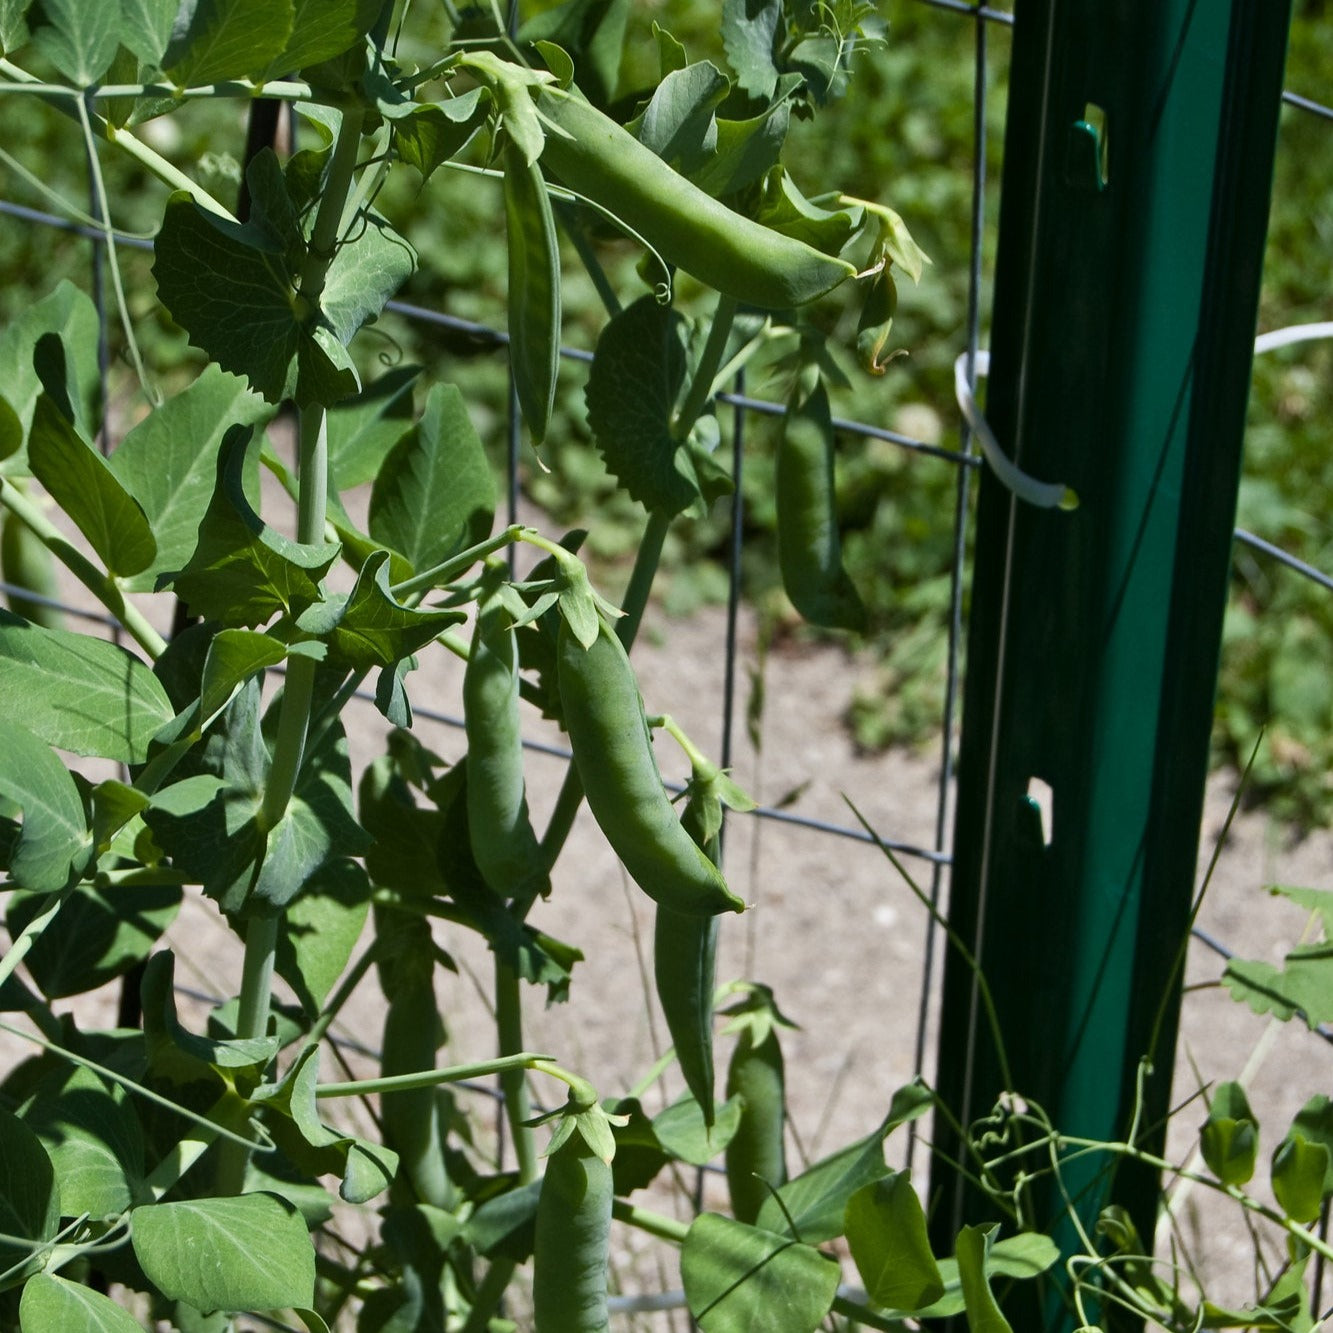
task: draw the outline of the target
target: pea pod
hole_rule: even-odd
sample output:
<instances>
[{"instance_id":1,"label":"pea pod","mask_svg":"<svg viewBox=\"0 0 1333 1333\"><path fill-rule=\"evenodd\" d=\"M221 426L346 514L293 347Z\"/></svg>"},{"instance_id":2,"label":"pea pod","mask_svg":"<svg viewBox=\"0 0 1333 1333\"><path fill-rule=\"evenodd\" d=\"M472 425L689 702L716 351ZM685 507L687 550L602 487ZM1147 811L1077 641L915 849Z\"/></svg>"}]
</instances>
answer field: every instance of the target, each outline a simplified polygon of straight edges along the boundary
<instances>
[{"instance_id":1,"label":"pea pod","mask_svg":"<svg viewBox=\"0 0 1333 1333\"><path fill-rule=\"evenodd\" d=\"M488 885L502 896L520 895L546 886L546 866L530 819L526 800L519 709L518 646L507 612L494 597L481 604L463 682L464 721L468 744L466 803L469 837L477 866Z\"/></svg>"},{"instance_id":2,"label":"pea pod","mask_svg":"<svg viewBox=\"0 0 1333 1333\"><path fill-rule=\"evenodd\" d=\"M21 589L52 600L58 599L60 590L56 574L54 557L44 543L12 513L6 511L0 519L0 576L15 589L8 594L10 609L44 628L61 629L65 623L64 613L58 608L23 596Z\"/></svg>"},{"instance_id":3,"label":"pea pod","mask_svg":"<svg viewBox=\"0 0 1333 1333\"><path fill-rule=\"evenodd\" d=\"M753 1223L763 1202L770 1196L769 1186L776 1188L787 1181L785 1150L785 1065L775 1029L780 1018L763 988L756 987L752 1010L742 1015L738 1040L729 1063L726 1090L727 1098L741 1097L740 1126L725 1150L725 1166L734 1217L743 1222Z\"/></svg>"},{"instance_id":4,"label":"pea pod","mask_svg":"<svg viewBox=\"0 0 1333 1333\"><path fill-rule=\"evenodd\" d=\"M558 371L561 316L561 278L554 218L541 170L511 140L504 151L504 199L508 245L510 358L519 405L537 444L546 435L554 399Z\"/></svg>"},{"instance_id":5,"label":"pea pod","mask_svg":"<svg viewBox=\"0 0 1333 1333\"><path fill-rule=\"evenodd\" d=\"M581 1133L573 1133L549 1156L537 1205L533 1281L534 1333L608 1333L607 1278L613 1187L611 1166L591 1151Z\"/></svg>"},{"instance_id":6,"label":"pea pod","mask_svg":"<svg viewBox=\"0 0 1333 1333\"><path fill-rule=\"evenodd\" d=\"M866 623L865 608L842 562L834 482L834 432L826 388L816 365L803 368L790 400L777 452L775 485L779 565L784 588L797 611L810 623L828 628L863 629Z\"/></svg>"},{"instance_id":7,"label":"pea pod","mask_svg":"<svg viewBox=\"0 0 1333 1333\"><path fill-rule=\"evenodd\" d=\"M716 970L716 958L719 918L683 914L661 905L656 908L654 938L654 972L656 988L684 1082L699 1104L706 1125L711 1126L714 1119L713 999Z\"/></svg>"},{"instance_id":8,"label":"pea pod","mask_svg":"<svg viewBox=\"0 0 1333 1333\"><path fill-rule=\"evenodd\" d=\"M727 910L744 911L744 903L729 890L721 873L684 829L666 794L653 751L642 700L625 648L603 622L591 646L585 649L562 618L557 643L558 679L564 719L588 804L601 829L632 878L655 901L683 914L710 915Z\"/></svg>"},{"instance_id":9,"label":"pea pod","mask_svg":"<svg viewBox=\"0 0 1333 1333\"><path fill-rule=\"evenodd\" d=\"M854 266L738 214L684 178L622 126L593 107L578 92L544 84L534 90L537 108L548 126L542 160L570 188L604 208L639 234L667 261L738 301L764 309L789 309L821 297L855 273Z\"/></svg>"}]
</instances>

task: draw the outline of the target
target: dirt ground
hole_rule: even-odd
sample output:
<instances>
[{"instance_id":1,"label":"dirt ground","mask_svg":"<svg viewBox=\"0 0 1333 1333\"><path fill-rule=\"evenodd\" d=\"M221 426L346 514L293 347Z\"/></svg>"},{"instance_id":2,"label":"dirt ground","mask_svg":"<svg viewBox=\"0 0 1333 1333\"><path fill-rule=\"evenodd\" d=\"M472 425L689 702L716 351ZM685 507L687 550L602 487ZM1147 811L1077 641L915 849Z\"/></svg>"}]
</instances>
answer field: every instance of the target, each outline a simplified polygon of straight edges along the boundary
<instances>
[{"instance_id":1,"label":"dirt ground","mask_svg":"<svg viewBox=\"0 0 1333 1333\"><path fill-rule=\"evenodd\" d=\"M724 924L718 978L749 977L770 985L799 1030L784 1032L794 1160L818 1157L876 1127L894 1090L913 1078L926 926L923 911L874 845L789 823L743 816L729 825L726 863L730 882L754 908ZM569 1003L545 1011L536 992L527 1018L527 1044L586 1074L605 1096L630 1091L668 1042L650 995L651 914L584 811L557 871L552 895L534 921L584 950ZM768 657L762 755L754 753L737 723L735 776L762 803L801 789L794 813L854 827L844 796L851 797L883 838L921 847L934 845L940 752L858 754L840 722L855 686L857 666L835 647L788 646ZM1297 1025L1276 1025L1257 1018L1216 990L1222 960L1197 941L1191 948L1177 1079L1178 1101L1203 1082L1247 1074L1264 1132L1263 1162L1295 1110L1330 1081L1326 1044ZM1333 881L1333 839L1324 834L1295 843L1258 812L1237 819L1204 904L1200 925L1249 956L1279 959L1305 926L1300 912L1263 892L1272 882L1328 887ZM650 612L634 657L650 712L672 712L699 745L719 752L724 616L714 609L677 622ZM1230 1205L1218 1209L1197 1189L1177 1202L1183 1229L1218 1299L1250 1299L1252 1244ZM489 960L470 940L441 936L461 967L439 985L451 1041L441 1058L451 1063L487 1058L495 1048L484 995L489 989ZM208 993L234 990L240 975L240 944L219 926L211 903L189 900L166 941L179 953L178 982ZM616 1283L630 1297L679 1286L672 1258L650 1242L629 1235L617 1256ZM414 706L458 716L462 666L440 659L408 680ZM529 762L530 799L540 828L563 773L563 761L534 751ZM381 1028L371 982L354 998L340 1034L374 1048ZM348 721L357 771L376 751L385 723L369 704L355 706ZM1219 836L1231 795L1223 776L1211 787L1202 843L1210 850ZM460 730L419 718L423 741L449 760L464 748ZM1179 1117L1172 1136L1173 1161L1187 1153L1204 1113L1196 1102ZM618 1330L683 1328L680 1317L621 1314ZM650 1108L675 1096L680 1082L671 1073L644 1096ZM659 753L667 780L685 778L685 765L662 740ZM887 1143L890 1163L903 1162L907 1137L901 1131ZM742 661L753 663L753 626L742 622ZM910 857L906 863L929 888L931 863ZM680 1196L656 1198L654 1207L685 1210ZM93 1006L109 1019L114 999L104 993ZM555 1098L557 1090L534 1085L534 1096ZM934 1023L928 1022L927 1077Z\"/></svg>"}]
</instances>

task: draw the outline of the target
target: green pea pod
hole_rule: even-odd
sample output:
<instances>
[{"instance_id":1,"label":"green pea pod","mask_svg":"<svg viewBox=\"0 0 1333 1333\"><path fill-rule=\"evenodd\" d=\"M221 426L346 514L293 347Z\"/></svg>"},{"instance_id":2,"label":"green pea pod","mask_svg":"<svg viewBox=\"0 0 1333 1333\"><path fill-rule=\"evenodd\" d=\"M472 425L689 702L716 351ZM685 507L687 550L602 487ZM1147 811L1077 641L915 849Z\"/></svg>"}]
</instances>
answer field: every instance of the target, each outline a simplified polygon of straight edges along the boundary
<instances>
[{"instance_id":1,"label":"green pea pod","mask_svg":"<svg viewBox=\"0 0 1333 1333\"><path fill-rule=\"evenodd\" d=\"M620 125L593 107L578 92L545 85L535 90L536 106L548 126L542 160L572 189L608 211L635 231L667 261L742 303L766 309L787 309L815 300L855 274L854 266L742 216L688 181Z\"/></svg>"},{"instance_id":2,"label":"green pea pod","mask_svg":"<svg viewBox=\"0 0 1333 1333\"><path fill-rule=\"evenodd\" d=\"M776 1188L787 1181L784 1135L785 1109L785 1079L783 1058L774 1027L768 1023L760 1035L753 1026L743 1027L728 1067L726 1090L727 1099L740 1095L742 1102L740 1125L725 1151L725 1166L734 1217L743 1222L753 1223L764 1200L769 1196L769 1185Z\"/></svg>"},{"instance_id":3,"label":"green pea pod","mask_svg":"<svg viewBox=\"0 0 1333 1333\"><path fill-rule=\"evenodd\" d=\"M684 1081L700 1106L706 1125L711 1126L714 1119L713 1001L719 918L686 915L659 904L655 913L654 968L656 989Z\"/></svg>"},{"instance_id":4,"label":"green pea pod","mask_svg":"<svg viewBox=\"0 0 1333 1333\"><path fill-rule=\"evenodd\" d=\"M13 514L6 511L0 521L0 576L14 588L28 591L53 600L58 598L59 590L54 559L49 549L34 533ZM23 597L21 592L15 591L8 594L9 607L16 613L45 628L60 629L65 625L64 612L45 603Z\"/></svg>"},{"instance_id":5,"label":"green pea pod","mask_svg":"<svg viewBox=\"0 0 1333 1333\"><path fill-rule=\"evenodd\" d=\"M548 1159L537 1205L533 1279L534 1333L608 1333L607 1279L613 1187L611 1166L593 1153L581 1134L575 1131Z\"/></svg>"},{"instance_id":6,"label":"green pea pod","mask_svg":"<svg viewBox=\"0 0 1333 1333\"><path fill-rule=\"evenodd\" d=\"M400 1155L400 1168L410 1182L419 1201L447 1210L454 1206L453 1189L444 1155L436 1090L430 1087L392 1093L384 1097L381 1110L385 1143ZM385 1077L434 1069L442 1031L429 972L405 981L393 994L386 1012L380 1070Z\"/></svg>"},{"instance_id":7,"label":"green pea pod","mask_svg":"<svg viewBox=\"0 0 1333 1333\"><path fill-rule=\"evenodd\" d=\"M779 563L784 589L798 612L811 624L829 628L864 630L867 616L858 593L843 566L836 508L834 464L834 433L826 388L816 366L806 366L802 372L789 403L777 452L775 481Z\"/></svg>"},{"instance_id":8,"label":"green pea pod","mask_svg":"<svg viewBox=\"0 0 1333 1333\"><path fill-rule=\"evenodd\" d=\"M558 370L561 317L561 275L554 217L540 167L527 161L522 151L511 141L504 151L504 199L508 239L510 359L520 406L536 444L544 440L553 406Z\"/></svg>"},{"instance_id":9,"label":"green pea pod","mask_svg":"<svg viewBox=\"0 0 1333 1333\"><path fill-rule=\"evenodd\" d=\"M560 697L575 761L591 811L611 845L633 879L655 901L683 914L710 915L727 910L744 911L744 903L731 892L719 870L683 828L666 794L658 768L637 683L623 645L603 622L590 648L584 649L562 618L558 637L557 654Z\"/></svg>"},{"instance_id":10,"label":"green pea pod","mask_svg":"<svg viewBox=\"0 0 1333 1333\"><path fill-rule=\"evenodd\" d=\"M504 897L544 890L547 870L530 818L526 799L519 708L518 646L507 611L493 598L480 607L463 683L464 722L468 745L466 798L468 829L474 858L487 884Z\"/></svg>"}]
</instances>

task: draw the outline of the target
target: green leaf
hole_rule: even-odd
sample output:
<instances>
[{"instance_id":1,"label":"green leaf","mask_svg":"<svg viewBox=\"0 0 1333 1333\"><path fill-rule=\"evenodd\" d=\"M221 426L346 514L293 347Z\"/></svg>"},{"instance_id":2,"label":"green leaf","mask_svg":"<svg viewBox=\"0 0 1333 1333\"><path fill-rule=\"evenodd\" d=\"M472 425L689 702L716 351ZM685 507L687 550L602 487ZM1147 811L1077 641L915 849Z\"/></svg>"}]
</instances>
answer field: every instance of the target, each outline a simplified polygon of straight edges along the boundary
<instances>
[{"instance_id":1,"label":"green leaf","mask_svg":"<svg viewBox=\"0 0 1333 1333\"><path fill-rule=\"evenodd\" d=\"M78 884L63 903L55 924L35 940L24 963L47 999L57 999L87 993L120 976L147 957L176 916L183 897L180 887L172 885L127 883L116 885ZM11 936L26 927L45 905L43 894L16 894L9 901L6 920Z\"/></svg>"},{"instance_id":2,"label":"green leaf","mask_svg":"<svg viewBox=\"0 0 1333 1333\"><path fill-rule=\"evenodd\" d=\"M996 1223L983 1226L966 1226L960 1232L954 1245L970 1333L1013 1333L1012 1328L1001 1312L990 1287L987 1271L987 1258L994 1233L997 1229Z\"/></svg>"},{"instance_id":3,"label":"green leaf","mask_svg":"<svg viewBox=\"0 0 1333 1333\"><path fill-rule=\"evenodd\" d=\"M761 1207L756 1221L760 1226L781 1233L789 1233L788 1213L800 1239L812 1244L822 1243L842 1234L847 1203L858 1190L890 1174L883 1153L883 1140L897 1127L926 1113L934 1105L930 1092L921 1085L913 1083L896 1092L887 1117L876 1131L828 1156L779 1188L780 1203L770 1196Z\"/></svg>"},{"instance_id":4,"label":"green leaf","mask_svg":"<svg viewBox=\"0 0 1333 1333\"><path fill-rule=\"evenodd\" d=\"M716 149L717 137L716 109L730 91L730 83L718 68L709 61L699 61L668 74L658 86L634 128L640 141L687 176L703 165Z\"/></svg>"},{"instance_id":5,"label":"green leaf","mask_svg":"<svg viewBox=\"0 0 1333 1333\"><path fill-rule=\"evenodd\" d=\"M724 1152L740 1126L742 1107L738 1097L717 1106L711 1127L705 1123L701 1107L692 1096L686 1095L657 1115L652 1121L654 1134L661 1147L673 1156L692 1165L703 1166Z\"/></svg>"},{"instance_id":6,"label":"green leaf","mask_svg":"<svg viewBox=\"0 0 1333 1333\"><path fill-rule=\"evenodd\" d=\"M812 1333L828 1314L837 1292L840 1271L838 1262L808 1245L715 1214L702 1213L692 1223L681 1251L681 1273L689 1308L704 1333Z\"/></svg>"},{"instance_id":7,"label":"green leaf","mask_svg":"<svg viewBox=\"0 0 1333 1333\"><path fill-rule=\"evenodd\" d=\"M421 366L407 365L390 370L368 385L358 395L344 400L329 410L326 417L331 471L335 487L345 491L373 480L379 473L389 452L413 428L413 388L421 372Z\"/></svg>"},{"instance_id":8,"label":"green leaf","mask_svg":"<svg viewBox=\"0 0 1333 1333\"><path fill-rule=\"evenodd\" d=\"M779 73L774 56L778 39L783 27L784 15L782 0L724 0L722 19L722 38L727 57L741 88L752 98L768 100L776 89Z\"/></svg>"},{"instance_id":9,"label":"green leaf","mask_svg":"<svg viewBox=\"0 0 1333 1333\"><path fill-rule=\"evenodd\" d=\"M250 678L283 661L287 655L287 648L282 642L267 634L245 629L224 629L215 634L209 644L202 674L198 726L202 730L206 729L229 704L240 687Z\"/></svg>"},{"instance_id":10,"label":"green leaf","mask_svg":"<svg viewBox=\"0 0 1333 1333\"><path fill-rule=\"evenodd\" d=\"M270 63L265 78L278 78L333 58L359 45L370 30L382 6L382 0L294 0L292 25L284 51Z\"/></svg>"},{"instance_id":11,"label":"green leaf","mask_svg":"<svg viewBox=\"0 0 1333 1333\"><path fill-rule=\"evenodd\" d=\"M371 553L365 562L332 630L325 635L332 655L359 671L367 671L374 667L388 667L429 644L447 627L461 623L466 617L464 613L447 609L411 607L397 601L390 588L390 553L382 550Z\"/></svg>"},{"instance_id":12,"label":"green leaf","mask_svg":"<svg viewBox=\"0 0 1333 1333\"><path fill-rule=\"evenodd\" d=\"M260 76L285 49L293 27L294 9L292 0L183 0L162 62L166 71L180 86L198 85L251 76Z\"/></svg>"},{"instance_id":13,"label":"green leaf","mask_svg":"<svg viewBox=\"0 0 1333 1333\"><path fill-rule=\"evenodd\" d=\"M6 1109L0 1108L0 1271L7 1271L7 1283L14 1283L25 1273L44 1266L44 1255L33 1256L31 1243L48 1242L57 1232L62 1209L59 1186L51 1161L39 1139L30 1128Z\"/></svg>"},{"instance_id":14,"label":"green leaf","mask_svg":"<svg viewBox=\"0 0 1333 1333\"><path fill-rule=\"evenodd\" d=\"M771 168L764 180L760 205L755 215L757 221L785 235L791 236L829 254L837 254L850 239L857 229L859 218L851 209L826 209L809 201L800 191L782 166Z\"/></svg>"},{"instance_id":15,"label":"green leaf","mask_svg":"<svg viewBox=\"0 0 1333 1333\"><path fill-rule=\"evenodd\" d=\"M296 1307L307 1308L314 1304L315 1252L301 1215L292 1205L272 1194L258 1193L226 1198L205 1198L137 1207L131 1214L134 1254L151 1282L169 1299L184 1301L200 1310L258 1311Z\"/></svg>"},{"instance_id":16,"label":"green leaf","mask_svg":"<svg viewBox=\"0 0 1333 1333\"><path fill-rule=\"evenodd\" d=\"M36 346L44 335L56 333L62 344L77 387L74 402L76 424L86 434L92 433L93 406L99 381L98 358L99 324L96 309L86 294L65 279L48 296L24 310L0 332L0 436L0 460L18 451L31 424L33 411L42 386L33 364Z\"/></svg>"},{"instance_id":17,"label":"green leaf","mask_svg":"<svg viewBox=\"0 0 1333 1333\"><path fill-rule=\"evenodd\" d=\"M524 1264L531 1256L535 1238L535 1217L542 1181L538 1179L483 1200L469 1216L463 1227L462 1239L486 1258L502 1256Z\"/></svg>"},{"instance_id":18,"label":"green leaf","mask_svg":"<svg viewBox=\"0 0 1333 1333\"><path fill-rule=\"evenodd\" d=\"M278 612L297 614L323 597L320 582L341 551L337 545L302 546L269 527L251 507L243 488L243 471L253 431L248 427L231 427L218 454L216 484L199 530L198 543L187 565L171 580L176 591L194 613L230 626L258 626Z\"/></svg>"},{"instance_id":19,"label":"green leaf","mask_svg":"<svg viewBox=\"0 0 1333 1333\"><path fill-rule=\"evenodd\" d=\"M42 1142L60 1183L62 1212L70 1217L85 1212L95 1219L114 1216L129 1208L141 1186L144 1170L144 1147L142 1131L124 1090L82 1067L67 1067L54 1086L45 1085L24 1111L23 1120Z\"/></svg>"},{"instance_id":20,"label":"green leaf","mask_svg":"<svg viewBox=\"0 0 1333 1333\"><path fill-rule=\"evenodd\" d=\"M141 986L144 1034L147 1039L150 1063L155 1072L182 1083L198 1079L210 1070L260 1070L272 1060L278 1049L277 1036L242 1039L222 1039L193 1034L180 1023L177 1013L174 989L174 953L163 949L148 960Z\"/></svg>"},{"instance_id":21,"label":"green leaf","mask_svg":"<svg viewBox=\"0 0 1333 1333\"><path fill-rule=\"evenodd\" d=\"M178 9L178 0L121 0L121 24L119 36L121 43L149 68L159 67L171 34L174 19Z\"/></svg>"},{"instance_id":22,"label":"green leaf","mask_svg":"<svg viewBox=\"0 0 1333 1333\"><path fill-rule=\"evenodd\" d=\"M18 50L28 41L29 31L24 16L30 0L0 0L0 55L7 56ZM3 447L0 447L0 457L4 452Z\"/></svg>"},{"instance_id":23,"label":"green leaf","mask_svg":"<svg viewBox=\"0 0 1333 1333\"><path fill-rule=\"evenodd\" d=\"M943 1296L944 1283L929 1243L924 1213L908 1172L894 1172L860 1189L849 1199L845 1216L845 1231L852 1255L872 1303L886 1309L915 1310L929 1305Z\"/></svg>"},{"instance_id":24,"label":"green leaf","mask_svg":"<svg viewBox=\"0 0 1333 1333\"><path fill-rule=\"evenodd\" d=\"M280 1083L257 1091L255 1099L290 1117L305 1146L316 1151L299 1163L312 1175L337 1174L342 1178L341 1197L349 1203L363 1204L389 1188L398 1169L399 1155L389 1148L337 1132L324 1125L318 1115L316 1095L319 1062L317 1047L310 1047L299 1057Z\"/></svg>"},{"instance_id":25,"label":"green leaf","mask_svg":"<svg viewBox=\"0 0 1333 1333\"><path fill-rule=\"evenodd\" d=\"M632 6L630 0L567 0L527 19L518 36L523 43L549 42L560 46L573 58L578 84L595 105L604 106L614 98L618 84L627 22Z\"/></svg>"},{"instance_id":26,"label":"green leaf","mask_svg":"<svg viewBox=\"0 0 1333 1333\"><path fill-rule=\"evenodd\" d=\"M116 644L67 631L44 629L0 609L0 721L14 721L51 745L80 755L102 757L126 763L141 763L147 756L149 742L154 733L175 715L165 691L148 666Z\"/></svg>"},{"instance_id":27,"label":"green leaf","mask_svg":"<svg viewBox=\"0 0 1333 1333\"><path fill-rule=\"evenodd\" d=\"M24 1285L19 1307L20 1333L142 1333L141 1326L127 1311L106 1296L85 1285L47 1273L36 1273Z\"/></svg>"},{"instance_id":28,"label":"green leaf","mask_svg":"<svg viewBox=\"0 0 1333 1333\"><path fill-rule=\"evenodd\" d=\"M417 257L405 239L393 230L384 219L372 214L362 216L355 234L342 242L329 268L320 304L323 316L339 342L346 347L358 329L378 315L386 303L414 271Z\"/></svg>"},{"instance_id":29,"label":"green leaf","mask_svg":"<svg viewBox=\"0 0 1333 1333\"><path fill-rule=\"evenodd\" d=\"M279 975L290 984L308 1013L317 1014L346 967L362 931L368 913L371 886L363 868L353 860L332 860L323 865L289 906L280 923L275 965Z\"/></svg>"},{"instance_id":30,"label":"green leaf","mask_svg":"<svg viewBox=\"0 0 1333 1333\"><path fill-rule=\"evenodd\" d=\"M272 408L249 389L244 381L211 365L182 392L167 400L133 428L109 458L110 469L143 509L158 545L155 557L145 569L124 582L130 592L151 592L160 574L179 570L193 552L215 483L218 452L227 430L234 425L246 426L260 423L272 416Z\"/></svg>"},{"instance_id":31,"label":"green leaf","mask_svg":"<svg viewBox=\"0 0 1333 1333\"><path fill-rule=\"evenodd\" d=\"M791 117L790 102L779 101L757 116L742 120L718 119L715 149L691 175L692 182L714 196L729 195L747 188L762 179L778 160L785 143Z\"/></svg>"},{"instance_id":32,"label":"green leaf","mask_svg":"<svg viewBox=\"0 0 1333 1333\"><path fill-rule=\"evenodd\" d=\"M1285 897L1307 911L1320 914L1322 939L1316 942L1300 945L1287 954L1280 968L1266 961L1233 959L1228 961L1223 979L1234 999L1245 1002L1258 1014L1270 1013L1286 1022L1298 1012L1312 1029L1333 1019L1333 894L1327 890L1279 886L1269 889L1271 893Z\"/></svg>"},{"instance_id":33,"label":"green leaf","mask_svg":"<svg viewBox=\"0 0 1333 1333\"><path fill-rule=\"evenodd\" d=\"M484 125L492 106L490 91L478 86L459 96L428 104L406 102L387 107L381 100L380 109L393 123L394 143L402 159L427 178L441 165L455 157Z\"/></svg>"},{"instance_id":34,"label":"green leaf","mask_svg":"<svg viewBox=\"0 0 1333 1333\"><path fill-rule=\"evenodd\" d=\"M1258 1147L1259 1128L1243 1088L1239 1083L1229 1081L1219 1085L1214 1092L1208 1110L1208 1117L1200 1131L1201 1149L1205 1162L1224 1185L1244 1185L1253 1175Z\"/></svg>"},{"instance_id":35,"label":"green leaf","mask_svg":"<svg viewBox=\"0 0 1333 1333\"><path fill-rule=\"evenodd\" d=\"M457 386L436 384L430 391L418 428L401 438L386 458L375 479L370 502L369 529L372 538L401 553L418 573L433 567L463 549L485 539L492 530L495 500L494 483L485 452Z\"/></svg>"},{"instance_id":36,"label":"green leaf","mask_svg":"<svg viewBox=\"0 0 1333 1333\"><path fill-rule=\"evenodd\" d=\"M111 574L118 576L135 575L152 564L157 546L149 522L137 501L125 490L102 455L86 441L45 392L36 402L29 440L29 464L33 472L93 547Z\"/></svg>"},{"instance_id":37,"label":"green leaf","mask_svg":"<svg viewBox=\"0 0 1333 1333\"><path fill-rule=\"evenodd\" d=\"M90 87L100 81L115 57L119 43L119 13L115 2L89 4L84 0L43 0L42 11L48 22L34 32L34 43L67 79L81 88Z\"/></svg>"},{"instance_id":38,"label":"green leaf","mask_svg":"<svg viewBox=\"0 0 1333 1333\"><path fill-rule=\"evenodd\" d=\"M1060 1252L1052 1238L1040 1233L1024 1233L991 1243L985 1257L986 1277L1028 1280L1039 1276L1061 1260ZM958 1261L952 1256L936 1261L944 1284L944 1295L924 1310L899 1312L916 1318L949 1318L964 1311L965 1305ZM1124 1269L1137 1275L1132 1259ZM1163 1298L1169 1301L1169 1291L1162 1284Z\"/></svg>"},{"instance_id":39,"label":"green leaf","mask_svg":"<svg viewBox=\"0 0 1333 1333\"><path fill-rule=\"evenodd\" d=\"M699 500L702 492L691 455L672 435L673 412L685 378L684 321L680 315L646 295L610 319L599 337L586 389L589 424L606 465L629 494L652 512L673 517Z\"/></svg>"},{"instance_id":40,"label":"green leaf","mask_svg":"<svg viewBox=\"0 0 1333 1333\"><path fill-rule=\"evenodd\" d=\"M46 894L64 888L73 874L81 871L91 848L83 804L73 779L53 750L24 727L11 720L0 720L0 793L23 810L22 832L9 855L8 873L16 885Z\"/></svg>"}]
</instances>

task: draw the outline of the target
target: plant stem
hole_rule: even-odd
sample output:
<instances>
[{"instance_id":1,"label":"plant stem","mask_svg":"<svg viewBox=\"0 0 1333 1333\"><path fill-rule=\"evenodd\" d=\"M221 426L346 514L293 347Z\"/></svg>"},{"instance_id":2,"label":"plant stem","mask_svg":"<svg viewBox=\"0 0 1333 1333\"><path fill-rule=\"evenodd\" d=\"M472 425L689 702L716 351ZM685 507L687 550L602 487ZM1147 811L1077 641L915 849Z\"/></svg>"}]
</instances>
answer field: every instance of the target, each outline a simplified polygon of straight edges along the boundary
<instances>
[{"instance_id":1,"label":"plant stem","mask_svg":"<svg viewBox=\"0 0 1333 1333\"><path fill-rule=\"evenodd\" d=\"M311 714L317 664L310 658L299 654L290 660L282 697L273 757L258 818L265 832L274 829L284 817L297 784L305 752ZM299 283L299 294L316 310L336 249L343 209L353 183L364 113L358 108L346 108L342 118ZM327 416L323 404L315 403L301 410L298 474L297 541L312 545L322 540L327 516L328 474ZM264 1036L268 1027L279 918L273 915L252 918L247 930L236 1036L243 1039ZM220 1157L218 1180L223 1195L241 1192L250 1151L228 1145Z\"/></svg>"},{"instance_id":2,"label":"plant stem","mask_svg":"<svg viewBox=\"0 0 1333 1333\"><path fill-rule=\"evenodd\" d=\"M487 1333L493 1316L505 1294L517 1265L513 1259L499 1257L492 1261L477 1291L476 1298L460 1333Z\"/></svg>"},{"instance_id":3,"label":"plant stem","mask_svg":"<svg viewBox=\"0 0 1333 1333\"><path fill-rule=\"evenodd\" d=\"M468 1064L372 1079L320 1084L315 1091L316 1099L324 1099L408 1091L451 1082L459 1082L503 1073L512 1069L539 1069L552 1074L558 1069L545 1057L539 1054L521 1052L511 1056Z\"/></svg>"},{"instance_id":4,"label":"plant stem","mask_svg":"<svg viewBox=\"0 0 1333 1333\"><path fill-rule=\"evenodd\" d=\"M612 1207L613 1217L644 1232L677 1245L684 1244L688 1231L688 1225L677 1220L631 1204L621 1199L614 1199Z\"/></svg>"},{"instance_id":5,"label":"plant stem","mask_svg":"<svg viewBox=\"0 0 1333 1333\"><path fill-rule=\"evenodd\" d=\"M68 541L45 516L36 504L9 480L0 476L0 503L24 524L105 607L150 658L156 659L165 649L165 641L138 610L126 601L115 580L100 570Z\"/></svg>"},{"instance_id":6,"label":"plant stem","mask_svg":"<svg viewBox=\"0 0 1333 1333\"><path fill-rule=\"evenodd\" d=\"M537 1178L537 1154L533 1129L526 1123L532 1119L532 1110L527 1086L526 1069L520 1068L503 1071L499 1077L504 1100L505 1114L513 1144L521 1186ZM497 957L494 971L497 1033L500 1057L509 1057L523 1050L522 1005L520 980L516 972Z\"/></svg>"}]
</instances>

